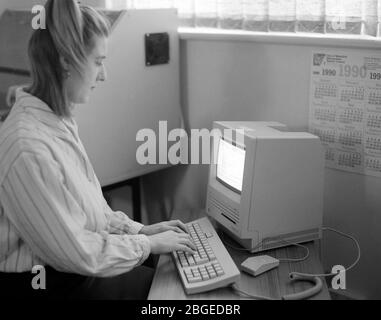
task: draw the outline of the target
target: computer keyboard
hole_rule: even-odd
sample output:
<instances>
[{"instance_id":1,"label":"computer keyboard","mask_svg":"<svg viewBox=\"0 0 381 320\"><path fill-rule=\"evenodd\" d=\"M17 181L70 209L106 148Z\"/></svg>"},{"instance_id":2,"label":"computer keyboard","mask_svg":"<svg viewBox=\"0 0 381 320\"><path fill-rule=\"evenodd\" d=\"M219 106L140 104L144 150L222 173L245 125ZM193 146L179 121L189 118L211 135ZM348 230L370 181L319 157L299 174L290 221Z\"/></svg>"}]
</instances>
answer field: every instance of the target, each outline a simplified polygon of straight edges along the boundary
<instances>
[{"instance_id":1,"label":"computer keyboard","mask_svg":"<svg viewBox=\"0 0 381 320\"><path fill-rule=\"evenodd\" d=\"M185 290L187 294L193 294L212 290L217 288L226 286L235 282L239 279L240 273L234 262L219 237L209 219L205 217L191 222L187 224L189 232L197 248L197 253L194 255L181 251L173 252L172 256L174 259L176 267L182 281Z\"/></svg>"}]
</instances>

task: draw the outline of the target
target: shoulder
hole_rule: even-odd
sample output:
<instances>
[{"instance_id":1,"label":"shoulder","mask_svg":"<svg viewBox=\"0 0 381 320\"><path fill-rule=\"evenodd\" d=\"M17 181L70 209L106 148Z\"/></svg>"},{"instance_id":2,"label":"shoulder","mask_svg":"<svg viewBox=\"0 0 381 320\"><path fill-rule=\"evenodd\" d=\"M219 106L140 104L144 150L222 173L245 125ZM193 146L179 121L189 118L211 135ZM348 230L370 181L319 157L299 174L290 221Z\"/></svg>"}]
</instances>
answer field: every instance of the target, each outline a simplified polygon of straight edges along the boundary
<instances>
[{"instance_id":1,"label":"shoulder","mask_svg":"<svg viewBox=\"0 0 381 320\"><path fill-rule=\"evenodd\" d=\"M33 96L26 94L18 98L9 116L0 128L0 185L1 183L1 177L5 176L11 167L15 165L17 160L21 158L26 159L40 161L44 163L57 165L57 161L61 152L60 146L57 142L59 138L65 136L64 128L57 116L49 110L49 107Z\"/></svg>"},{"instance_id":2,"label":"shoulder","mask_svg":"<svg viewBox=\"0 0 381 320\"><path fill-rule=\"evenodd\" d=\"M3 150L4 148L8 149L12 146L16 146L20 148L26 148L31 145L32 146L39 141L43 142L44 138L43 134L39 128L39 122L30 115L25 112L19 110L15 110L15 111L3 124L0 129L0 150Z\"/></svg>"},{"instance_id":3,"label":"shoulder","mask_svg":"<svg viewBox=\"0 0 381 320\"><path fill-rule=\"evenodd\" d=\"M0 129L0 165L3 169L7 168L9 169L22 154L30 154L52 158L51 148L52 142L52 137L50 137L39 128L40 124L30 115L24 112L19 112L15 109L15 113L4 122Z\"/></svg>"},{"instance_id":4,"label":"shoulder","mask_svg":"<svg viewBox=\"0 0 381 320\"><path fill-rule=\"evenodd\" d=\"M14 127L10 126L2 130L0 128L0 186L6 177L7 177L10 170L18 168L20 164L29 166L33 163L56 164L55 158L51 146L50 148L51 143L25 121L19 120L18 122L14 122Z\"/></svg>"},{"instance_id":5,"label":"shoulder","mask_svg":"<svg viewBox=\"0 0 381 320\"><path fill-rule=\"evenodd\" d=\"M16 101L8 117L0 129L0 151L6 141L9 146L14 144L22 148L27 148L36 144L49 142L54 134L55 127L59 121L48 106L39 99L26 92L18 87L16 95Z\"/></svg>"}]
</instances>

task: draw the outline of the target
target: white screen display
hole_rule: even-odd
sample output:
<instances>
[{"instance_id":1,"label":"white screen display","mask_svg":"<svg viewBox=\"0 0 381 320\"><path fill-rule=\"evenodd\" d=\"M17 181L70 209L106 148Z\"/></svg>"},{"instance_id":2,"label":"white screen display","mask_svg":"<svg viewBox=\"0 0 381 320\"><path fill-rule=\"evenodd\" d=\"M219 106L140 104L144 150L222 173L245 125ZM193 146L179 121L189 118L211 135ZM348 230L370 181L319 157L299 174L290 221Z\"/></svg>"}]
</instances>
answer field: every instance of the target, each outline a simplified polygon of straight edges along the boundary
<instances>
[{"instance_id":1,"label":"white screen display","mask_svg":"<svg viewBox=\"0 0 381 320\"><path fill-rule=\"evenodd\" d=\"M242 192L243 175L244 173L245 155L246 151L245 150L230 143L220 138L219 144L217 166L217 178L227 185L236 190Z\"/></svg>"}]
</instances>

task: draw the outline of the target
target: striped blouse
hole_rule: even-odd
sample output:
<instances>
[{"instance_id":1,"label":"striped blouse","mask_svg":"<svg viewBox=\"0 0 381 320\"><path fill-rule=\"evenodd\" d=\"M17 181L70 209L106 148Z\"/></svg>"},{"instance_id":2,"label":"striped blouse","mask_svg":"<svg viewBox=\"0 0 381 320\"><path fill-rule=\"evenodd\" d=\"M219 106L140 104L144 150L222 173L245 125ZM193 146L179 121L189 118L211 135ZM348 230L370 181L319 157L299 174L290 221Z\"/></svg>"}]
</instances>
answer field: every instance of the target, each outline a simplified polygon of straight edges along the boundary
<instances>
[{"instance_id":1,"label":"striped blouse","mask_svg":"<svg viewBox=\"0 0 381 320\"><path fill-rule=\"evenodd\" d=\"M101 187L78 135L78 129L74 119L62 119L56 116L47 105L37 98L18 88L15 104L8 118L0 128L0 272L22 272L31 271L34 265L48 265L59 271L103 277L113 276L126 272L143 263L150 253L150 245L147 236L138 234L143 225L132 220L123 212L111 210L102 194Z\"/></svg>"}]
</instances>

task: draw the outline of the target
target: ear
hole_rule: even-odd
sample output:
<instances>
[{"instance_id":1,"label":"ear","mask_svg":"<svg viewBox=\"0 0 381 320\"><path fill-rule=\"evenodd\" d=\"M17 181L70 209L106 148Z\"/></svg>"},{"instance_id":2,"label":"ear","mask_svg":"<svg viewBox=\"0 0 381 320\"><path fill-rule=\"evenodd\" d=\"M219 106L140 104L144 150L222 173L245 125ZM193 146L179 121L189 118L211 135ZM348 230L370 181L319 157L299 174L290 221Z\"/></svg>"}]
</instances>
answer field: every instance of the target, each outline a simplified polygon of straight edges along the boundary
<instances>
[{"instance_id":1,"label":"ear","mask_svg":"<svg viewBox=\"0 0 381 320\"><path fill-rule=\"evenodd\" d=\"M69 71L69 64L67 60L67 59L62 56L60 56L60 60L59 58L61 66L64 71Z\"/></svg>"}]
</instances>

